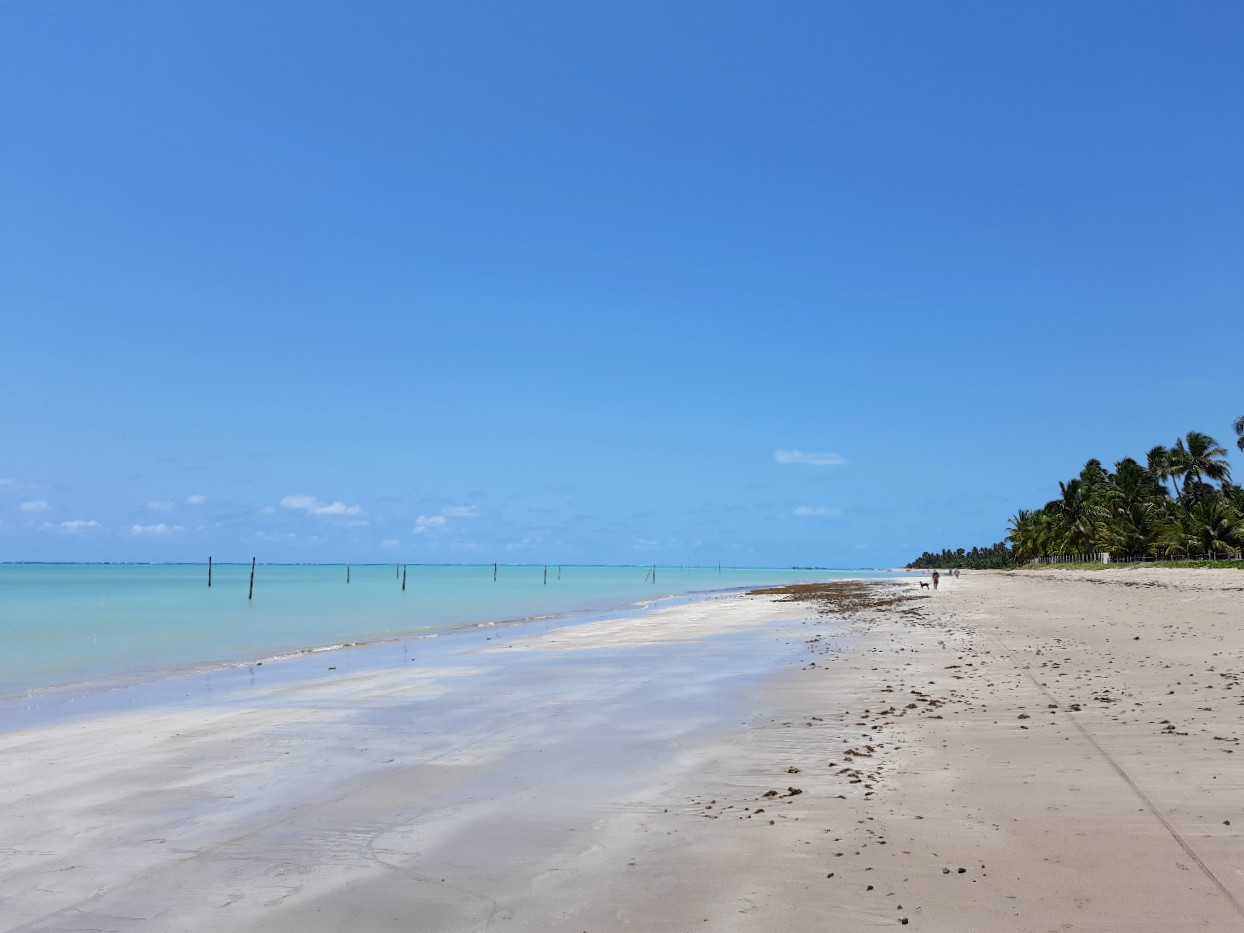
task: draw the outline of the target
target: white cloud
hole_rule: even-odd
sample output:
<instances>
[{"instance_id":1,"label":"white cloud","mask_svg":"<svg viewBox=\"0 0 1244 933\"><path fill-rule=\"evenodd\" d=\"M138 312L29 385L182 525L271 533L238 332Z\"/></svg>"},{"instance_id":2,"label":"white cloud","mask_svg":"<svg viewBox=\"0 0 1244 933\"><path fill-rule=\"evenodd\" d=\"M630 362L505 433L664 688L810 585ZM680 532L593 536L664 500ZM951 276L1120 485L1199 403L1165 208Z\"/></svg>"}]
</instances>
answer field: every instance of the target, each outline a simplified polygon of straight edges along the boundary
<instances>
[{"instance_id":1,"label":"white cloud","mask_svg":"<svg viewBox=\"0 0 1244 933\"><path fill-rule=\"evenodd\" d=\"M319 515L340 515L353 516L361 513L361 507L356 505L352 506L348 506L339 501L318 506L309 510L312 514Z\"/></svg>"},{"instance_id":2,"label":"white cloud","mask_svg":"<svg viewBox=\"0 0 1244 933\"><path fill-rule=\"evenodd\" d=\"M382 541L379 546L383 549L393 549L399 547L402 543L397 539L390 538Z\"/></svg>"},{"instance_id":3,"label":"white cloud","mask_svg":"<svg viewBox=\"0 0 1244 933\"><path fill-rule=\"evenodd\" d=\"M280 504L285 508L304 511L311 515L324 516L356 516L362 513L361 507L356 505L348 506L340 501L329 503L321 503L315 496L297 495L283 497Z\"/></svg>"},{"instance_id":4,"label":"white cloud","mask_svg":"<svg viewBox=\"0 0 1244 933\"><path fill-rule=\"evenodd\" d=\"M174 503L166 500L164 501L151 501L147 503L147 508L152 511L161 512L166 512L172 510Z\"/></svg>"},{"instance_id":5,"label":"white cloud","mask_svg":"<svg viewBox=\"0 0 1244 933\"><path fill-rule=\"evenodd\" d=\"M186 503L190 505L200 505L204 504L206 500L206 496L201 494L196 494L187 496Z\"/></svg>"},{"instance_id":6,"label":"white cloud","mask_svg":"<svg viewBox=\"0 0 1244 933\"><path fill-rule=\"evenodd\" d=\"M163 522L151 525L141 525L135 524L125 531L127 535L139 537L156 537L165 536L181 530L180 526L170 526Z\"/></svg>"},{"instance_id":7,"label":"white cloud","mask_svg":"<svg viewBox=\"0 0 1244 933\"><path fill-rule=\"evenodd\" d=\"M58 527L63 531L69 533L80 533L95 529L99 527L99 523L94 520L79 520L62 521Z\"/></svg>"},{"instance_id":8,"label":"white cloud","mask_svg":"<svg viewBox=\"0 0 1244 933\"><path fill-rule=\"evenodd\" d=\"M19 506L19 510L25 512L42 512L51 510L50 504L44 500L32 501L22 502Z\"/></svg>"},{"instance_id":9,"label":"white cloud","mask_svg":"<svg viewBox=\"0 0 1244 933\"><path fill-rule=\"evenodd\" d=\"M841 516L843 509L836 507L821 507L799 506L793 510L793 515L804 517L817 517L828 518Z\"/></svg>"},{"instance_id":10,"label":"white cloud","mask_svg":"<svg viewBox=\"0 0 1244 933\"><path fill-rule=\"evenodd\" d=\"M418 534L423 534L430 530L443 527L446 523L446 517L442 515L427 516L422 514L417 517L415 525L413 529L413 533Z\"/></svg>"},{"instance_id":11,"label":"white cloud","mask_svg":"<svg viewBox=\"0 0 1244 933\"><path fill-rule=\"evenodd\" d=\"M808 452L795 449L776 449L774 453L775 461L782 464L800 464L816 466L837 466L846 464L846 459L836 452Z\"/></svg>"},{"instance_id":12,"label":"white cloud","mask_svg":"<svg viewBox=\"0 0 1244 933\"><path fill-rule=\"evenodd\" d=\"M476 508L468 506L457 506L447 508L434 515L418 515L413 532L417 534L424 534L431 530L445 527L449 519L470 518L475 517L478 513Z\"/></svg>"}]
</instances>

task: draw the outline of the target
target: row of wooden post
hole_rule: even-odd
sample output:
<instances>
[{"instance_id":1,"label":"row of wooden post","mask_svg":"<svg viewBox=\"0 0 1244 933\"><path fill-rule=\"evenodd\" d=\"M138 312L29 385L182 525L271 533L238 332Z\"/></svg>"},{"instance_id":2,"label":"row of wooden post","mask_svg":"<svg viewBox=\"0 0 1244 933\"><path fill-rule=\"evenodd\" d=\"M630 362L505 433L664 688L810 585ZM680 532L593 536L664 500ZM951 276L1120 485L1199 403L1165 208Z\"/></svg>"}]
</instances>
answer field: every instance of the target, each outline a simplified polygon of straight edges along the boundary
<instances>
[{"instance_id":1,"label":"row of wooden post","mask_svg":"<svg viewBox=\"0 0 1244 933\"><path fill-rule=\"evenodd\" d=\"M405 593L407 578L407 565L395 566L395 577L400 577L401 583L401 590ZM253 600L256 559L253 556L249 583L248 600ZM208 588L212 587L213 565L213 558L209 554L207 581ZM656 568L654 564L645 574L645 583L650 579L655 585L656 579ZM346 582L348 586L351 581L351 565L347 563ZM543 580L545 586L548 582L548 565L544 565ZM498 564L494 562L493 582L496 582L498 574ZM561 579L561 567L560 564L557 568L557 580ZM721 568L719 563L717 572L721 573Z\"/></svg>"},{"instance_id":2,"label":"row of wooden post","mask_svg":"<svg viewBox=\"0 0 1244 933\"><path fill-rule=\"evenodd\" d=\"M253 556L248 593L248 600L253 600L254 578L255 574L256 558ZM209 554L208 571L208 578L207 583L209 589L212 585L213 557Z\"/></svg>"}]
</instances>

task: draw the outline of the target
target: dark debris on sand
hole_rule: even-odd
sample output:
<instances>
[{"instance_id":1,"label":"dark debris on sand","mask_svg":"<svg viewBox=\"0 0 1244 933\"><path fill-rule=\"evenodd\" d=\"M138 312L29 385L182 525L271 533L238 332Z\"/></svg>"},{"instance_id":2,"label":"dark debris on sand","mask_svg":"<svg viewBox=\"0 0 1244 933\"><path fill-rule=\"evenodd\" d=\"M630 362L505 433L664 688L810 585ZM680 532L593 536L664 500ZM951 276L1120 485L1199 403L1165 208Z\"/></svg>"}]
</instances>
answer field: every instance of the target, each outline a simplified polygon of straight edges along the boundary
<instances>
[{"instance_id":1,"label":"dark debris on sand","mask_svg":"<svg viewBox=\"0 0 1244 933\"><path fill-rule=\"evenodd\" d=\"M834 582L807 584L794 584L749 591L748 595L777 597L778 602L813 602L820 613L839 615L869 610L892 608L920 598L911 594L908 588L886 582L838 581Z\"/></svg>"}]
</instances>

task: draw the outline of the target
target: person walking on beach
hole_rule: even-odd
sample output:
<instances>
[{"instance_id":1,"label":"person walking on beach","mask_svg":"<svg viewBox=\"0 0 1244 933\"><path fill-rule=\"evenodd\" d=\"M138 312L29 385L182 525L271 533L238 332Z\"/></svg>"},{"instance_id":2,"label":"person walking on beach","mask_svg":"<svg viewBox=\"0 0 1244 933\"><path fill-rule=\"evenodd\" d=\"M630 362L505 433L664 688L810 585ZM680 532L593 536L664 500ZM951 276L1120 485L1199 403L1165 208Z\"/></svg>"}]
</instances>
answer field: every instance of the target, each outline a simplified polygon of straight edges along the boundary
<instances>
[{"instance_id":1,"label":"person walking on beach","mask_svg":"<svg viewBox=\"0 0 1244 933\"><path fill-rule=\"evenodd\" d=\"M932 574L932 585L934 590L937 590L940 578L939 572L935 569Z\"/></svg>"}]
</instances>

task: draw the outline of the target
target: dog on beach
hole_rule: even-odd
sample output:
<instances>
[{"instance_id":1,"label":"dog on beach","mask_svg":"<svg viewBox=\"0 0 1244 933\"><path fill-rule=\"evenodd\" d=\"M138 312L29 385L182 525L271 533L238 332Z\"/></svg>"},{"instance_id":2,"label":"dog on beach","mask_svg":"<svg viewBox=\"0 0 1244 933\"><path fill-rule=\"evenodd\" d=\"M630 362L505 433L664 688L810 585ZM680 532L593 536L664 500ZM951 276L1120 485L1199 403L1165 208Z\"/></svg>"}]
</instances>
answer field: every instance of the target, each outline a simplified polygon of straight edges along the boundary
<instances>
[{"instance_id":1,"label":"dog on beach","mask_svg":"<svg viewBox=\"0 0 1244 933\"><path fill-rule=\"evenodd\" d=\"M930 584L926 581L918 581L921 588L929 588Z\"/></svg>"}]
</instances>

